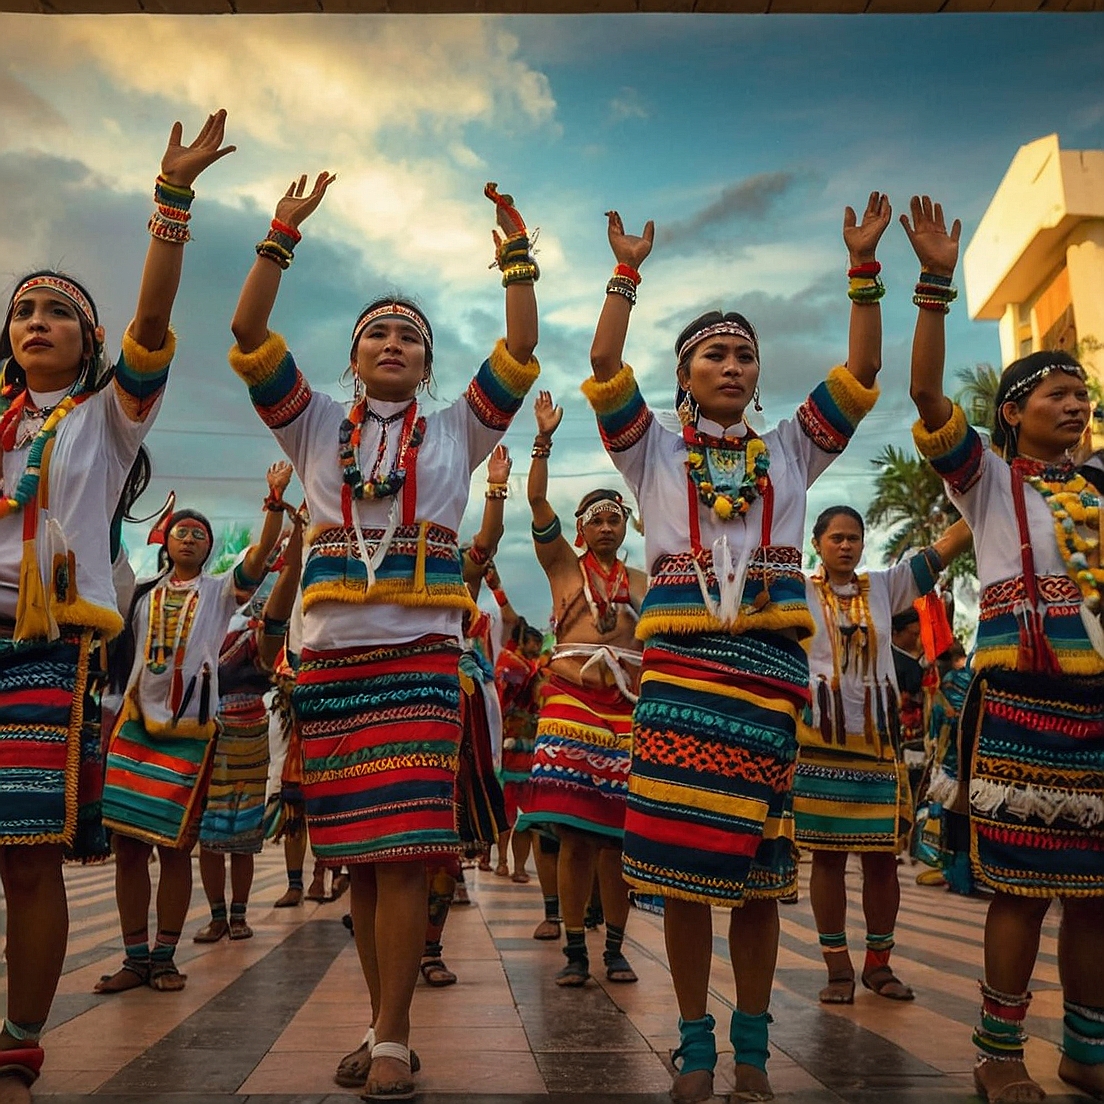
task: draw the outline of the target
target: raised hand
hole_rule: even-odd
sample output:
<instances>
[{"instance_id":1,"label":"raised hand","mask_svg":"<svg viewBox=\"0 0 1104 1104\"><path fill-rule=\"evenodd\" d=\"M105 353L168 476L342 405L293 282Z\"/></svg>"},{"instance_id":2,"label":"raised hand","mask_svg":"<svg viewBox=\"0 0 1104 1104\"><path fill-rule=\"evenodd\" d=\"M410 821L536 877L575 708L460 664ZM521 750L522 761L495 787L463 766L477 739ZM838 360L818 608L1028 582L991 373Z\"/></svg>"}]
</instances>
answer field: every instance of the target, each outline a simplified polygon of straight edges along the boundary
<instances>
[{"instance_id":1,"label":"raised hand","mask_svg":"<svg viewBox=\"0 0 1104 1104\"><path fill-rule=\"evenodd\" d=\"M319 173L311 191L305 195L307 175L303 174L297 181L293 181L276 206L275 215L276 219L296 228L317 209L328 188L336 179L336 175L324 171Z\"/></svg>"},{"instance_id":2,"label":"raised hand","mask_svg":"<svg viewBox=\"0 0 1104 1104\"><path fill-rule=\"evenodd\" d=\"M561 406L554 405L550 391L540 390L534 405L534 412L539 435L551 438L562 421L564 411Z\"/></svg>"},{"instance_id":3,"label":"raised hand","mask_svg":"<svg viewBox=\"0 0 1104 1104\"><path fill-rule=\"evenodd\" d=\"M922 270L947 277L953 275L958 257L961 222L956 218L948 232L941 205L926 196L912 196L910 203L911 223L908 216L902 214L900 221L920 262Z\"/></svg>"},{"instance_id":4,"label":"raised hand","mask_svg":"<svg viewBox=\"0 0 1104 1104\"><path fill-rule=\"evenodd\" d=\"M487 182L483 193L494 203L496 208L496 219L499 227L507 237L526 230L525 222L520 213L514 205L514 200L511 195L497 192L497 183ZM496 250L502 241L496 230L494 235Z\"/></svg>"},{"instance_id":5,"label":"raised hand","mask_svg":"<svg viewBox=\"0 0 1104 1104\"><path fill-rule=\"evenodd\" d=\"M489 483L503 484L508 482L512 466L512 460L507 449L504 445L500 444L494 448L488 460L487 477Z\"/></svg>"},{"instance_id":6,"label":"raised hand","mask_svg":"<svg viewBox=\"0 0 1104 1104\"><path fill-rule=\"evenodd\" d=\"M208 117L195 140L188 147L182 144L182 124L178 121L173 124L167 148L161 162L161 176L170 184L180 187L191 187L195 179L211 164L236 150L235 146L220 147L223 140L227 113L223 108Z\"/></svg>"},{"instance_id":7,"label":"raised hand","mask_svg":"<svg viewBox=\"0 0 1104 1104\"><path fill-rule=\"evenodd\" d=\"M290 483L294 470L292 465L286 461L277 461L270 466L266 473L266 478L270 491L277 500L281 500L283 495Z\"/></svg>"},{"instance_id":8,"label":"raised hand","mask_svg":"<svg viewBox=\"0 0 1104 1104\"><path fill-rule=\"evenodd\" d=\"M618 263L626 264L637 270L650 253L654 239L654 223L651 219L646 222L641 236L626 234L621 217L616 210L606 212L608 220L608 236L611 248Z\"/></svg>"},{"instance_id":9,"label":"raised hand","mask_svg":"<svg viewBox=\"0 0 1104 1104\"><path fill-rule=\"evenodd\" d=\"M843 238L848 249L852 265L860 265L874 260L878 243L888 224L892 213L891 206L887 195L875 191L870 193L869 199L860 224L853 208L849 206L845 207L843 227Z\"/></svg>"}]
</instances>

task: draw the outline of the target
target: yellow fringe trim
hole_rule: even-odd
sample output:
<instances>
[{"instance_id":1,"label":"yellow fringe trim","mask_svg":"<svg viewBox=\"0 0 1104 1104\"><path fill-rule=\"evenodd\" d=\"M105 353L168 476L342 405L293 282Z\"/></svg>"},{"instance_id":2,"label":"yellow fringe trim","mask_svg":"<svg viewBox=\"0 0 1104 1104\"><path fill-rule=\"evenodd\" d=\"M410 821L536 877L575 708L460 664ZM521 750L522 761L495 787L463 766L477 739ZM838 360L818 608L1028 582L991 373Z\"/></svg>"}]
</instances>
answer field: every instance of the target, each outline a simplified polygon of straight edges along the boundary
<instances>
[{"instance_id":1,"label":"yellow fringe trim","mask_svg":"<svg viewBox=\"0 0 1104 1104\"><path fill-rule=\"evenodd\" d=\"M52 607L57 623L85 627L98 631L106 640L111 640L121 632L124 624L122 616L114 609L98 606L83 598L78 598L74 601L61 604L56 602Z\"/></svg>"},{"instance_id":2,"label":"yellow fringe trim","mask_svg":"<svg viewBox=\"0 0 1104 1104\"><path fill-rule=\"evenodd\" d=\"M540 374L539 362L533 356L526 365L518 361L509 353L505 339L501 338L496 344L488 359L492 370L497 377L504 382L512 392L526 394Z\"/></svg>"},{"instance_id":3,"label":"yellow fringe trim","mask_svg":"<svg viewBox=\"0 0 1104 1104\"><path fill-rule=\"evenodd\" d=\"M430 588L420 593L412 591L409 580L387 580L377 582L368 590L354 588L335 581L313 584L303 595L303 608L305 612L320 602L332 601L353 604L392 604L404 607L420 607L454 609L469 612L474 616L478 616L478 608L464 587L458 585L446 592Z\"/></svg>"},{"instance_id":4,"label":"yellow fringe trim","mask_svg":"<svg viewBox=\"0 0 1104 1104\"><path fill-rule=\"evenodd\" d=\"M229 350L228 357L231 368L247 385L252 386L263 382L270 377L289 350L285 340L279 333L270 331L262 344L252 352L246 354L236 344Z\"/></svg>"},{"instance_id":5,"label":"yellow fringe trim","mask_svg":"<svg viewBox=\"0 0 1104 1104\"><path fill-rule=\"evenodd\" d=\"M1104 673L1104 658L1091 650L1076 653L1064 652L1054 649L1061 673L1068 675L1087 676ZM979 647L972 663L977 671L992 667L998 667L1013 671L1017 669L1019 650L1017 646ZM1025 673L1024 678L1031 678L1030 674Z\"/></svg>"},{"instance_id":6,"label":"yellow fringe trim","mask_svg":"<svg viewBox=\"0 0 1104 1104\"><path fill-rule=\"evenodd\" d=\"M787 610L774 604L763 611L749 614L740 613L734 626L725 623L702 609L689 613L665 612L661 610L645 612L638 623L635 636L643 641L656 634L685 635L707 632L728 632L735 635L750 631L778 631L795 628L799 641L815 633L815 624L807 608Z\"/></svg>"},{"instance_id":7,"label":"yellow fringe trim","mask_svg":"<svg viewBox=\"0 0 1104 1104\"><path fill-rule=\"evenodd\" d=\"M958 404L954 404L952 414L949 420L937 430L931 431L926 429L922 420L917 420L912 427L913 440L917 448L925 458L934 459L946 455L963 440L967 432L967 422L964 412Z\"/></svg>"},{"instance_id":8,"label":"yellow fringe trim","mask_svg":"<svg viewBox=\"0 0 1104 1104\"><path fill-rule=\"evenodd\" d=\"M865 387L843 364L831 369L826 380L830 393L850 422L855 425L874 407L881 392L876 382L871 388Z\"/></svg>"},{"instance_id":9,"label":"yellow fringe trim","mask_svg":"<svg viewBox=\"0 0 1104 1104\"><path fill-rule=\"evenodd\" d=\"M170 722L163 723L151 721L142 714L140 703L132 691L118 717L111 738L112 742L117 738L125 722L134 721L139 722L150 736L211 739L216 735L217 725L213 719L203 726L197 721L183 719L174 725Z\"/></svg>"},{"instance_id":10,"label":"yellow fringe trim","mask_svg":"<svg viewBox=\"0 0 1104 1104\"><path fill-rule=\"evenodd\" d=\"M128 328L122 339L122 353L128 367L137 374L155 374L164 370L174 357L176 350L176 336L171 326L167 331L165 341L159 350L148 350L133 338Z\"/></svg>"},{"instance_id":11,"label":"yellow fringe trim","mask_svg":"<svg viewBox=\"0 0 1104 1104\"><path fill-rule=\"evenodd\" d=\"M631 750L632 738L630 732L620 737L615 734L597 727L575 724L557 719L546 719L541 718L538 723L537 736L553 735L582 742L605 749L624 751Z\"/></svg>"},{"instance_id":12,"label":"yellow fringe trim","mask_svg":"<svg viewBox=\"0 0 1104 1104\"><path fill-rule=\"evenodd\" d=\"M580 389L596 413L600 415L620 408L637 387L633 371L630 365L623 362L621 368L611 379L604 381L597 380L593 376L583 381Z\"/></svg>"}]
</instances>

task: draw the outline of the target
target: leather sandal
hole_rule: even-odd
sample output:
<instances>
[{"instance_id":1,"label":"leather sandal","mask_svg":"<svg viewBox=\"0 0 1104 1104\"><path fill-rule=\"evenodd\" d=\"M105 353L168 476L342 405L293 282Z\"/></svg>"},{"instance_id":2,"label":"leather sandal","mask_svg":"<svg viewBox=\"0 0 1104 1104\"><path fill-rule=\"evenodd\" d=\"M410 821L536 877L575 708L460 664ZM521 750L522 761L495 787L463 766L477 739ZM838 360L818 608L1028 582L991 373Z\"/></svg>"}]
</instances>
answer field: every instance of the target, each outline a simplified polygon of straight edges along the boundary
<instances>
[{"instance_id":1,"label":"leather sandal","mask_svg":"<svg viewBox=\"0 0 1104 1104\"><path fill-rule=\"evenodd\" d=\"M561 935L561 921L547 918L540 922L534 931L532 938L535 940L544 941L559 940Z\"/></svg>"},{"instance_id":2,"label":"leather sandal","mask_svg":"<svg viewBox=\"0 0 1104 1104\"><path fill-rule=\"evenodd\" d=\"M207 944L217 943L231 933L230 923L225 919L212 919L209 923L197 931L193 938L194 943Z\"/></svg>"},{"instance_id":3,"label":"leather sandal","mask_svg":"<svg viewBox=\"0 0 1104 1104\"><path fill-rule=\"evenodd\" d=\"M413 1072L411 1055L408 1046L395 1042L377 1042L372 1046L371 1055L373 1066L379 1058L388 1058L406 1064L410 1074L404 1079L379 1085L375 1089L369 1088L360 1096L363 1101L388 1101L413 1099L416 1094L416 1086L413 1080Z\"/></svg>"},{"instance_id":4,"label":"leather sandal","mask_svg":"<svg viewBox=\"0 0 1104 1104\"><path fill-rule=\"evenodd\" d=\"M371 1064L371 1050L375 1044L374 1029L370 1028L359 1047L342 1058L338 1065L333 1078L337 1085L348 1088L363 1088L366 1084ZM411 1073L418 1073L421 1067L419 1056L414 1049L409 1049Z\"/></svg>"},{"instance_id":5,"label":"leather sandal","mask_svg":"<svg viewBox=\"0 0 1104 1104\"><path fill-rule=\"evenodd\" d=\"M440 957L422 959L420 967L423 978L430 987L444 987L454 984L458 981L457 975L448 969Z\"/></svg>"},{"instance_id":6,"label":"leather sandal","mask_svg":"<svg viewBox=\"0 0 1104 1104\"><path fill-rule=\"evenodd\" d=\"M564 967L558 972L555 978L556 985L562 987L583 987L590 977L588 960L584 959L574 959L568 961Z\"/></svg>"},{"instance_id":7,"label":"leather sandal","mask_svg":"<svg viewBox=\"0 0 1104 1104\"><path fill-rule=\"evenodd\" d=\"M603 952L603 960L606 970L607 981L618 983L630 983L638 981L638 977L623 954L619 953Z\"/></svg>"},{"instance_id":8,"label":"leather sandal","mask_svg":"<svg viewBox=\"0 0 1104 1104\"><path fill-rule=\"evenodd\" d=\"M995 1092L989 1092L979 1076L979 1071L987 1063L984 1059L974 1067L973 1074L974 1085L978 1096L989 1104L1011 1104L1009 1093L1014 1090L1031 1088L1034 1095L1025 1095L1014 1104L1032 1104L1043 1101L1046 1097L1046 1093L1040 1085L1031 1079L1024 1067L1024 1077L1006 1083Z\"/></svg>"},{"instance_id":9,"label":"leather sandal","mask_svg":"<svg viewBox=\"0 0 1104 1104\"><path fill-rule=\"evenodd\" d=\"M819 991L818 998L820 1003L850 1005L854 1003L855 979L853 972L836 976L829 975L827 985Z\"/></svg>"},{"instance_id":10,"label":"leather sandal","mask_svg":"<svg viewBox=\"0 0 1104 1104\"><path fill-rule=\"evenodd\" d=\"M229 936L231 940L237 941L252 938L254 934L253 930L248 924L244 918L234 918L229 921Z\"/></svg>"},{"instance_id":11,"label":"leather sandal","mask_svg":"<svg viewBox=\"0 0 1104 1104\"><path fill-rule=\"evenodd\" d=\"M863 986L878 995L894 1001L911 1001L915 999L914 991L898 979L889 965L883 965L867 973L863 972L861 979Z\"/></svg>"},{"instance_id":12,"label":"leather sandal","mask_svg":"<svg viewBox=\"0 0 1104 1104\"><path fill-rule=\"evenodd\" d=\"M150 963L148 959L137 959L126 957L122 966L115 974L102 975L93 991L98 994L111 994L123 992L148 985L150 977ZM116 983L108 987L109 983Z\"/></svg>"}]
</instances>

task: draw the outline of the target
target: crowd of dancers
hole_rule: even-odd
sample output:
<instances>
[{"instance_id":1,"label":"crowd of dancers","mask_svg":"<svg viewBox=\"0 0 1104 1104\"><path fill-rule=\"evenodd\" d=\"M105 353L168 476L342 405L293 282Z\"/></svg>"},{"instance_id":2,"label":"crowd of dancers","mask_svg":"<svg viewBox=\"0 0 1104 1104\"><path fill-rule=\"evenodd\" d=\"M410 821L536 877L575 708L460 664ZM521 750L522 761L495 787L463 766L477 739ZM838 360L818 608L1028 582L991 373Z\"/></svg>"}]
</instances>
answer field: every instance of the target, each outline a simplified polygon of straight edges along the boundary
<instances>
[{"instance_id":1,"label":"crowd of dancers","mask_svg":"<svg viewBox=\"0 0 1104 1104\"><path fill-rule=\"evenodd\" d=\"M661 911L679 1018L671 1097L678 1104L708 1100L718 1053L708 1005L714 908L726 908L736 998L730 1026L736 1101L768 1100L769 1009L779 937L778 905L796 894L798 848L812 853L810 897L827 971L822 1002L851 1003L856 981L888 1001L914 997L891 963L899 895L897 858L913 830L916 796L943 828L937 844L947 883L989 888L975 1086L993 1104L1044 1098L1024 1065L1025 1018L1042 920L1053 898L1062 900L1058 961L1065 1005L1061 1078L1100 1099L1104 1092L1104 627L1101 612L1104 465L1092 451L1087 373L1068 352L1035 352L1004 369L988 444L944 392L944 320L953 300L960 231L928 197L914 197L902 223L920 264L910 389L919 417L913 433L961 517L934 543L884 571L861 571L865 520L847 504L823 510L810 530L818 566L805 572L807 490L844 449L878 398L883 286L876 249L892 215L884 194L843 215L850 317L847 353L788 419L759 435L745 421L764 384L757 332L742 314L711 311L690 321L674 341L674 414L651 410L622 355L655 229L632 235L608 212L613 260L582 385L606 450L633 497L599 487L582 497L566 530L547 492L562 409L541 390L527 481L534 554L549 580L552 642L514 611L494 566L513 462L500 442L538 378L537 264L515 200L487 185L496 216L495 257L505 291L505 331L455 403L426 413L417 398L434 378L434 329L415 301L386 296L357 316L350 337L351 405L314 390L269 318L303 229L336 178L297 179L279 200L233 313L230 363L288 460L269 469L260 537L219 574L209 570L216 537L204 515L169 502L152 533L162 556L155 577L134 584L119 533L150 473L142 443L160 404L176 342L168 321L180 278L196 178L224 155L225 112L214 114L189 146L175 125L156 182L148 253L134 318L111 365L91 295L69 275L40 270L17 282L0 339L2 482L0 505L0 871L7 903L8 1004L0 1040L0 1102L25 1102L45 1058L39 1043L65 958L68 922L62 860L114 857L124 963L96 991L184 988L174 955L191 899L194 846L212 915L196 940L246 939L253 858L267 837L285 841L289 883L279 907L343 889L371 1004L365 1040L334 1072L370 1100L410 1099L417 1089L408 1015L416 982L451 985L442 937L451 901L465 899L461 856L522 882L532 853L546 908L534 938L564 941L558 986L584 987L592 975L586 928L604 922L602 969L610 983L637 981L623 946L632 900ZM973 543L981 589L972 655L949 635L938 594L942 571ZM857 975L847 944L845 868L850 853L862 857L865 956ZM480 531L460 543L471 475L488 462ZM635 509L644 532L644 564L628 567L619 554ZM908 754L932 731L921 784ZM921 634L933 667L925 681L914 658ZM160 859L152 940L150 854ZM284 500L294 471L306 496L301 508ZM307 838L318 866L304 891Z\"/></svg>"}]
</instances>

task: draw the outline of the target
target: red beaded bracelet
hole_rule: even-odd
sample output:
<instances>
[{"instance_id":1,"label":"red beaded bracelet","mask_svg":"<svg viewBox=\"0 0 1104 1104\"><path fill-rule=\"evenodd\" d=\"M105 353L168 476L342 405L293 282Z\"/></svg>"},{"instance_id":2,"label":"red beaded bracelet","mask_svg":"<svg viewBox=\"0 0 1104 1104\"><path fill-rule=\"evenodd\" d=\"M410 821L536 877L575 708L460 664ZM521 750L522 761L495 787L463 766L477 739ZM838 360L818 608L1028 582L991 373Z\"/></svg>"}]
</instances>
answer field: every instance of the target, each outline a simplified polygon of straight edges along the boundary
<instances>
[{"instance_id":1,"label":"red beaded bracelet","mask_svg":"<svg viewBox=\"0 0 1104 1104\"><path fill-rule=\"evenodd\" d=\"M623 263L618 263L614 269L614 275L625 277L632 281L634 285L639 286L641 280L641 276L638 270L627 264Z\"/></svg>"},{"instance_id":2,"label":"red beaded bracelet","mask_svg":"<svg viewBox=\"0 0 1104 1104\"><path fill-rule=\"evenodd\" d=\"M271 225L272 229L291 238L297 244L302 240L302 234L296 228L277 219L273 218Z\"/></svg>"},{"instance_id":3,"label":"red beaded bracelet","mask_svg":"<svg viewBox=\"0 0 1104 1104\"><path fill-rule=\"evenodd\" d=\"M849 278L873 277L879 275L882 268L881 263L875 260L858 265L849 269L847 274Z\"/></svg>"}]
</instances>

